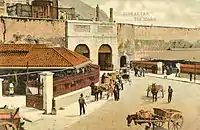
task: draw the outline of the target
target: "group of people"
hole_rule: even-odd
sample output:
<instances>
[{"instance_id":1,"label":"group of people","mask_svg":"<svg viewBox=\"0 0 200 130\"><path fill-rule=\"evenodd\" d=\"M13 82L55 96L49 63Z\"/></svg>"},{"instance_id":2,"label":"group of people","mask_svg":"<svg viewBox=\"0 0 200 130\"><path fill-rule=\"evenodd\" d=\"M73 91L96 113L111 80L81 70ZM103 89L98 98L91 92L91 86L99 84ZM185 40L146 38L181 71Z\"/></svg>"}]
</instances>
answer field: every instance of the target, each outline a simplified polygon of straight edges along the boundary
<instances>
[{"instance_id":1,"label":"group of people","mask_svg":"<svg viewBox=\"0 0 200 130\"><path fill-rule=\"evenodd\" d=\"M146 69L144 67L140 67L136 66L134 67L135 77L145 77L145 73Z\"/></svg>"},{"instance_id":2,"label":"group of people","mask_svg":"<svg viewBox=\"0 0 200 130\"><path fill-rule=\"evenodd\" d=\"M115 101L119 101L120 97L120 91L124 89L121 77L117 75L115 80L112 79L111 78L109 83L105 83L106 74L104 73L102 76L101 81L101 85L98 86L93 83L95 82L92 82L90 86L91 88L91 95L94 95L95 99L95 101L98 101L99 99L99 95L101 100L103 97L103 92L105 91L107 92L106 97L107 95L107 99L112 98L114 95L114 99ZM80 108L80 115L85 114L85 108L86 104L85 100L83 96L83 94L81 94L79 100L78 100ZM109 76L109 72L107 75ZM104 85L106 86L101 86Z\"/></svg>"},{"instance_id":3,"label":"group of people","mask_svg":"<svg viewBox=\"0 0 200 130\"><path fill-rule=\"evenodd\" d=\"M120 96L120 90L123 90L124 89L121 77L120 76L116 76L116 79L115 80L111 78L109 82L108 84L108 82L106 83L105 79L110 76L111 76L108 72L107 77L105 73L102 76L100 85L96 86L93 81L91 85L90 84L91 90L91 95L94 95L95 97L95 101L98 101L99 100L99 96L100 94L100 99L104 98L103 97L103 91L106 91L107 93L107 99L108 99L114 95L115 102L116 101L118 101Z\"/></svg>"}]
</instances>

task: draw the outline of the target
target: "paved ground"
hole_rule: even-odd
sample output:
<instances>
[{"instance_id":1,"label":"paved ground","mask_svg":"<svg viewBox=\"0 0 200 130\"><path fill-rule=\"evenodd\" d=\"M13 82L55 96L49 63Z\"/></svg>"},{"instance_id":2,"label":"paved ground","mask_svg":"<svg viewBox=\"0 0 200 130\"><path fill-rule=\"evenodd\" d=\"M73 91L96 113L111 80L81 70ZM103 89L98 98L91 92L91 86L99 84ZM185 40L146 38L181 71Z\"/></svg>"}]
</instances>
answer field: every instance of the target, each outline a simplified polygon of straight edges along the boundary
<instances>
[{"instance_id":1,"label":"paved ground","mask_svg":"<svg viewBox=\"0 0 200 130\"><path fill-rule=\"evenodd\" d=\"M144 130L144 126L136 126L132 123L131 128L127 127L125 118L126 118L128 114L131 114L142 108L145 109L150 110L154 107L169 108L173 108L179 110L183 112L184 120L184 125L182 130L200 130L200 103L199 105L200 97L200 86L196 84L192 84L169 80L162 79L149 77L141 78L132 78L132 86L126 86L125 90L121 92L121 100L117 102L111 100L107 102L104 106L99 109L97 109L91 114L82 118L74 124L70 126L65 128L65 130ZM173 101L169 105L167 102L167 97L166 95L164 99L159 98L157 103L152 103L151 99L146 98L146 91L147 85L153 83L151 82L155 82L158 84L163 84L166 91L165 93L167 96L167 92L168 85L172 86L174 90ZM167 130L167 125L165 125L163 129L159 128L159 130ZM72 120L77 117L71 117L71 121ZM88 108L89 110L89 105Z\"/></svg>"}]
</instances>

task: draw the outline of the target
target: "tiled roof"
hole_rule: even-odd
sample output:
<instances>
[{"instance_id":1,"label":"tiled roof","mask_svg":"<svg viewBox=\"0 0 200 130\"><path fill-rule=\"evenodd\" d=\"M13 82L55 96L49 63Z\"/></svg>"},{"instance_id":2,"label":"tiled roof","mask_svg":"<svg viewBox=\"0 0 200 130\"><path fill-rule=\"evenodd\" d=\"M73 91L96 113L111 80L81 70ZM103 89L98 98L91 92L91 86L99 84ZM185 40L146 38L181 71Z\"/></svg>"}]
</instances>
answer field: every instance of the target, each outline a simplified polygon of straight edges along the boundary
<instances>
[{"instance_id":1,"label":"tiled roof","mask_svg":"<svg viewBox=\"0 0 200 130\"><path fill-rule=\"evenodd\" d=\"M49 47L43 44L3 44L5 45L0 45L0 67L26 67L28 62L28 67L74 67L76 66L84 63L90 61L89 59L75 52L74 52L62 47L63 48L53 47Z\"/></svg>"}]
</instances>

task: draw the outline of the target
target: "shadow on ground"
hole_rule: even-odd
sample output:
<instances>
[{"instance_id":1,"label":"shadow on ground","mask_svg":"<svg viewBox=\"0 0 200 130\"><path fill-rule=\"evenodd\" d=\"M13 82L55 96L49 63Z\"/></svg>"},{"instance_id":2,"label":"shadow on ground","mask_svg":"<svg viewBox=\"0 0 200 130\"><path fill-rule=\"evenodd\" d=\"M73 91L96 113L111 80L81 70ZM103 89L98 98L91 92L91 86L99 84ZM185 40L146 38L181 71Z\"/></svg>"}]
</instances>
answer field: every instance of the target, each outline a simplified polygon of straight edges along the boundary
<instances>
[{"instance_id":1,"label":"shadow on ground","mask_svg":"<svg viewBox=\"0 0 200 130\"><path fill-rule=\"evenodd\" d=\"M153 103L153 100L151 96L149 97L145 96L141 96L141 99L144 100L145 103Z\"/></svg>"},{"instance_id":2,"label":"shadow on ground","mask_svg":"<svg viewBox=\"0 0 200 130\"><path fill-rule=\"evenodd\" d=\"M67 115L64 117L80 117L80 115Z\"/></svg>"},{"instance_id":3,"label":"shadow on ground","mask_svg":"<svg viewBox=\"0 0 200 130\"><path fill-rule=\"evenodd\" d=\"M157 128L152 129L154 128L150 128L149 130L168 130L168 129L161 127L155 127Z\"/></svg>"}]
</instances>

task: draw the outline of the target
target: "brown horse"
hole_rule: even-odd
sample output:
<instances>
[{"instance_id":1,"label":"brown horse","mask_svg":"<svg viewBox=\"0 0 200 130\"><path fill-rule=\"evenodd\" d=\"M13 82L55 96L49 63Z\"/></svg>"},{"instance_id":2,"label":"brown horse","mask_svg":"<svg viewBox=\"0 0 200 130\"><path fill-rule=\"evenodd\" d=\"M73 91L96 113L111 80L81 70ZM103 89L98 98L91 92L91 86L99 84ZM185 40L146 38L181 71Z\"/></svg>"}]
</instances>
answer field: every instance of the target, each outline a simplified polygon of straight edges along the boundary
<instances>
[{"instance_id":1,"label":"brown horse","mask_svg":"<svg viewBox=\"0 0 200 130\"><path fill-rule=\"evenodd\" d=\"M147 89L147 97L149 97L149 93L151 90L152 96L154 92L155 93L161 92L162 94L162 98L164 98L164 90L162 85L157 85L153 84L155 85L149 85Z\"/></svg>"},{"instance_id":2,"label":"brown horse","mask_svg":"<svg viewBox=\"0 0 200 130\"><path fill-rule=\"evenodd\" d=\"M140 124L138 125L147 124L150 126L146 126L146 129L151 127L151 123L146 120L151 120L149 119L143 119L138 116L138 114L131 114L133 115L128 115L126 119L127 121L127 125L129 128L131 123L133 120L135 125ZM140 119L144 121L137 122L138 119Z\"/></svg>"}]
</instances>

